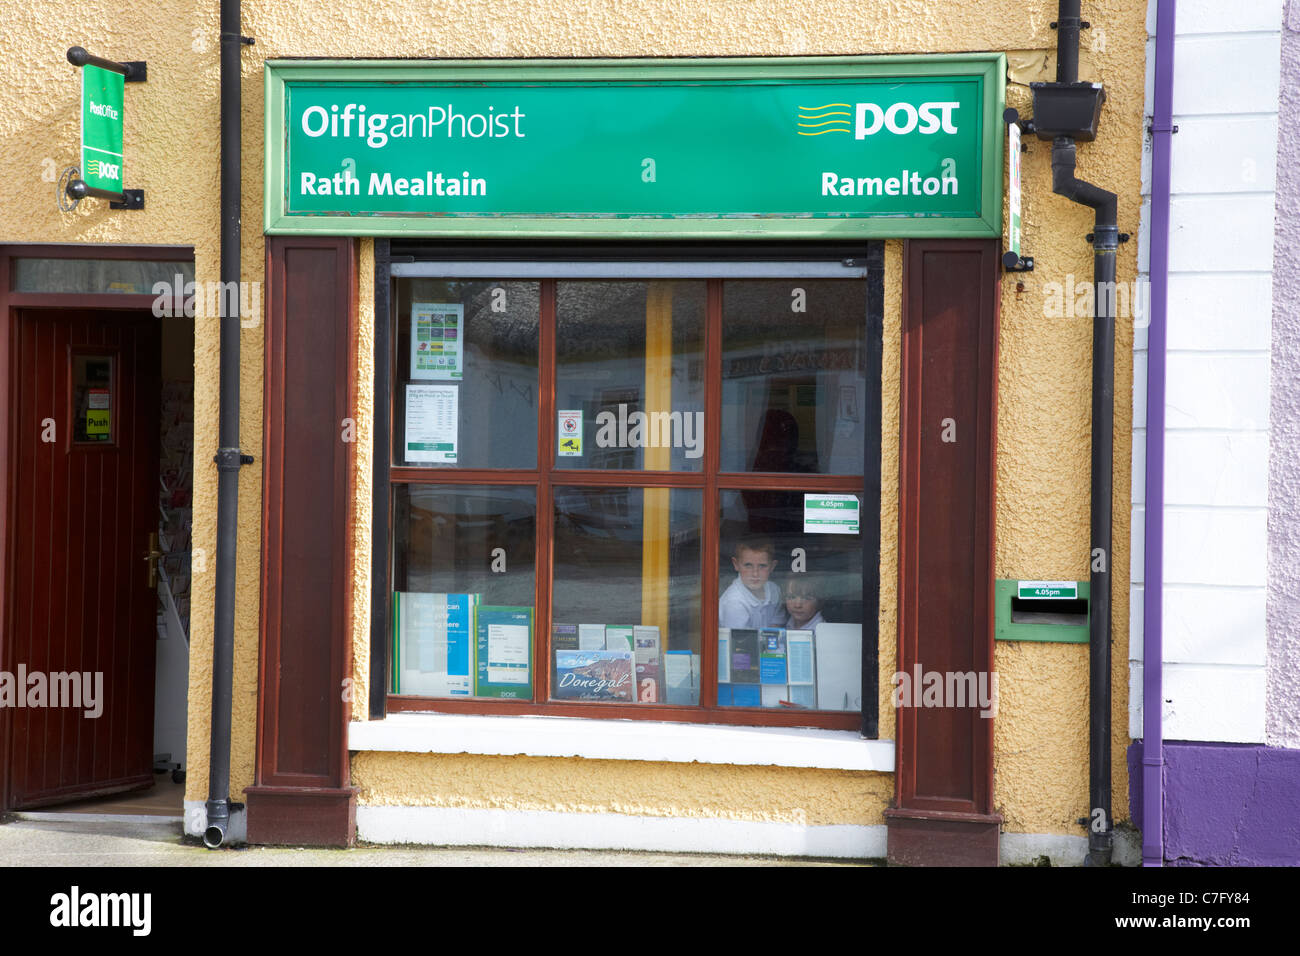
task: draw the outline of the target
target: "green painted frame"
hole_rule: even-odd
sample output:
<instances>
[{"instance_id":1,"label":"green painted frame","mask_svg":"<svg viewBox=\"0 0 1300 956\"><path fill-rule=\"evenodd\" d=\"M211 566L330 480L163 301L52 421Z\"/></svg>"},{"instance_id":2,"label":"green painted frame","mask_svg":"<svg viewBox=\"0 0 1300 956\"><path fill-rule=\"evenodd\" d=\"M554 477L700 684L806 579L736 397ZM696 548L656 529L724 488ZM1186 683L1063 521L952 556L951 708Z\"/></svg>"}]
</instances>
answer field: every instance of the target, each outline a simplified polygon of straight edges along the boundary
<instances>
[{"instance_id":1,"label":"green painted frame","mask_svg":"<svg viewBox=\"0 0 1300 956\"><path fill-rule=\"evenodd\" d=\"M1001 238L1002 225L1006 61L1003 53L850 57L673 59L504 60L267 60L264 68L265 116L264 232L269 235L307 235L450 238L627 239L786 239ZM980 131L982 171L978 217L958 218L881 217L865 219L753 218L565 218L346 216L289 215L285 207L285 84L294 81L400 82L421 80L518 82L799 79L873 78L883 76L902 79L947 76L979 77L985 82Z\"/></svg>"}]
</instances>

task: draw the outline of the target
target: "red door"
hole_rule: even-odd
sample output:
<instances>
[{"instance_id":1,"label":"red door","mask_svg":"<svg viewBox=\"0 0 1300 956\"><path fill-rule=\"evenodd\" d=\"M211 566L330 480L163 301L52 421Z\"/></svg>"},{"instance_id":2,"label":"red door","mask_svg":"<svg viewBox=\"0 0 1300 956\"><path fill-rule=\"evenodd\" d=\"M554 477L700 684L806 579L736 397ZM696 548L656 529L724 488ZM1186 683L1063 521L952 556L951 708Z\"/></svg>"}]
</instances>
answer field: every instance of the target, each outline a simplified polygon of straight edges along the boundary
<instances>
[{"instance_id":1,"label":"red door","mask_svg":"<svg viewBox=\"0 0 1300 956\"><path fill-rule=\"evenodd\" d=\"M158 530L158 477L160 320L140 312L28 310L17 314L11 348L13 533L11 553L11 649L6 663L16 685L26 673L26 699L13 705L9 806L23 808L151 785L157 593L149 581L150 533Z\"/></svg>"}]
</instances>

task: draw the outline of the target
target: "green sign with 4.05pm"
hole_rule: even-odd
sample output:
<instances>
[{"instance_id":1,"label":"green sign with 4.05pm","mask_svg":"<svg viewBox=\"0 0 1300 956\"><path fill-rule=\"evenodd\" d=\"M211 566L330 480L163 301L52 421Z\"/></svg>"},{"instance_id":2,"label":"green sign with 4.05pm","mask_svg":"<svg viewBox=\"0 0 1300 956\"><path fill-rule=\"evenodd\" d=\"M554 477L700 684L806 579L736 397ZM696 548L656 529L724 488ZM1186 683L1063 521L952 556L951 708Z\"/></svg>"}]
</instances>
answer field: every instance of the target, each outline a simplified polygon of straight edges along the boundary
<instances>
[{"instance_id":1,"label":"green sign with 4.05pm","mask_svg":"<svg viewBox=\"0 0 1300 956\"><path fill-rule=\"evenodd\" d=\"M266 232L371 235L613 237L989 237L1001 235L1003 56L960 56L681 61L342 62L328 61L267 62L267 133Z\"/></svg>"},{"instance_id":2,"label":"green sign with 4.05pm","mask_svg":"<svg viewBox=\"0 0 1300 956\"><path fill-rule=\"evenodd\" d=\"M82 124L81 178L90 187L116 193L123 191L123 130L124 78L122 74L88 64L81 68L82 80Z\"/></svg>"}]
</instances>

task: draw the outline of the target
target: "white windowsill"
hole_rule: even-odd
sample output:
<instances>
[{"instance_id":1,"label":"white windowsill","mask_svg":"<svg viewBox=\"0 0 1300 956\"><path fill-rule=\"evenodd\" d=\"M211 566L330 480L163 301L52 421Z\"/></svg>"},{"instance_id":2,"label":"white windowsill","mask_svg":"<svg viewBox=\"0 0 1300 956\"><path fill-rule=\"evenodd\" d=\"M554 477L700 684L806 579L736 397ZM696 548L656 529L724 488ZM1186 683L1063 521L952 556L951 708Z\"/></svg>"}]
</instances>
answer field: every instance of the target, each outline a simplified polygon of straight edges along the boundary
<instances>
[{"instance_id":1,"label":"white windowsill","mask_svg":"<svg viewBox=\"0 0 1300 956\"><path fill-rule=\"evenodd\" d=\"M349 751L536 756L739 765L757 765L894 772L894 741L863 739L857 732L803 728L777 728L540 716L492 716L415 713L395 713L380 721L354 721L349 724Z\"/></svg>"}]
</instances>

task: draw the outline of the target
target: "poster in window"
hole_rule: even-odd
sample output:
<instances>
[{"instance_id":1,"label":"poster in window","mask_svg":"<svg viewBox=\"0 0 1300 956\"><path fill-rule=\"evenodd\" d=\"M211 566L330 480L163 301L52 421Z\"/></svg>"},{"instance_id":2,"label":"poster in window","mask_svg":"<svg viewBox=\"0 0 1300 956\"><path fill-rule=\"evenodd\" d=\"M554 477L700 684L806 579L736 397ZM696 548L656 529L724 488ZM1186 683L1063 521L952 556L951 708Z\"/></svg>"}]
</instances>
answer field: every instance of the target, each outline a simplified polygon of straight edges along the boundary
<instances>
[{"instance_id":1,"label":"poster in window","mask_svg":"<svg viewBox=\"0 0 1300 956\"><path fill-rule=\"evenodd\" d=\"M457 460L458 420L458 385L427 385L407 384L406 391L405 461L439 464L455 464Z\"/></svg>"},{"instance_id":2,"label":"poster in window","mask_svg":"<svg viewBox=\"0 0 1300 956\"><path fill-rule=\"evenodd\" d=\"M415 380L461 380L463 376L462 343L464 305L459 303L413 303L411 309L411 360L410 379Z\"/></svg>"}]
</instances>

